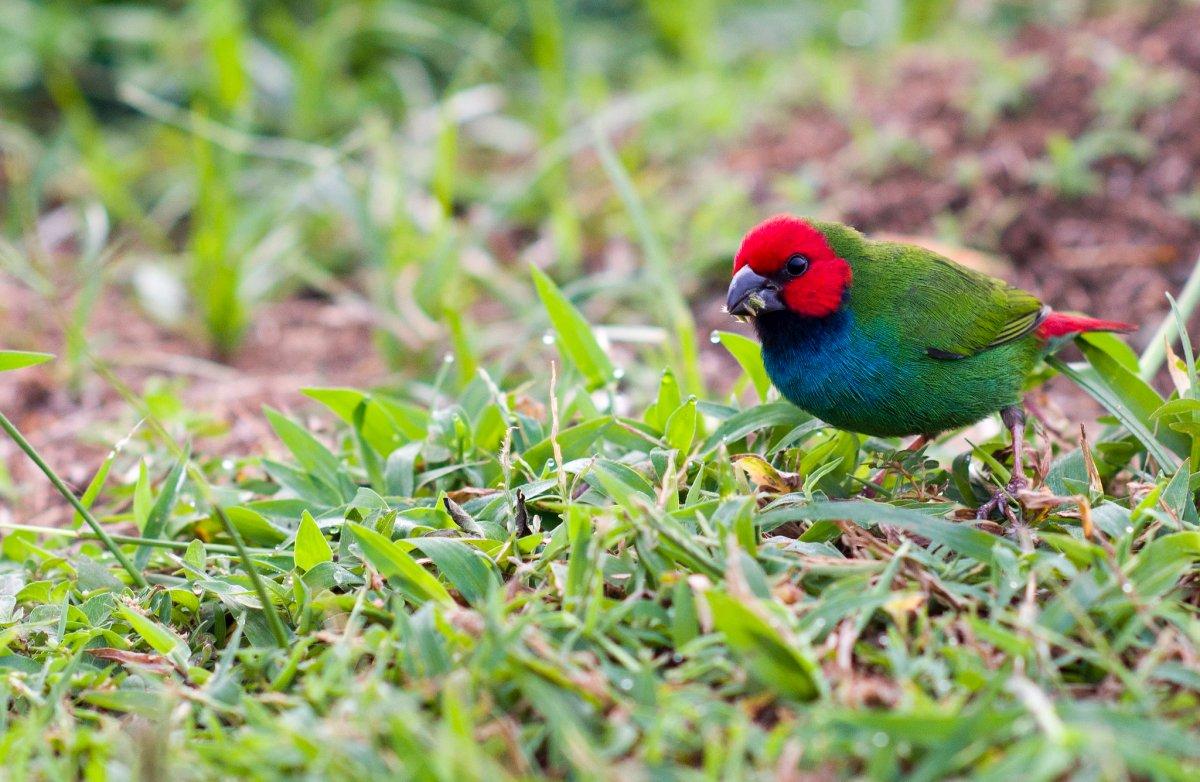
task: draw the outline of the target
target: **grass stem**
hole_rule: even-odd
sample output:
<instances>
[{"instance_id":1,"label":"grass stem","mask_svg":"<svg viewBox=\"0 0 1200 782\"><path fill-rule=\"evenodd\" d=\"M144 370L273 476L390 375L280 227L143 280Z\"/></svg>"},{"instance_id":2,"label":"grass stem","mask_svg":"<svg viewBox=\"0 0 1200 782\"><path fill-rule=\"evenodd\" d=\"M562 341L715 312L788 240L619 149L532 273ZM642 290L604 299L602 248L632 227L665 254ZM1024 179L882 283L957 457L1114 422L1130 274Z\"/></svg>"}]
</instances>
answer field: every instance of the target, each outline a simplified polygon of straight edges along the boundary
<instances>
[{"instance_id":1,"label":"grass stem","mask_svg":"<svg viewBox=\"0 0 1200 782\"><path fill-rule=\"evenodd\" d=\"M45 536L71 538L78 540L93 540L98 539L94 533L55 527L48 527L30 524L8 523L0 523L0 529L29 532ZM111 539L120 544L144 546L184 551L190 546L190 542L165 539L149 538L138 536L109 533ZM205 543L205 552L215 554L239 556L237 549L234 545ZM246 547L247 552L255 556L272 556L284 553L273 549Z\"/></svg>"},{"instance_id":2,"label":"grass stem","mask_svg":"<svg viewBox=\"0 0 1200 782\"><path fill-rule=\"evenodd\" d=\"M148 582L144 576L123 553L119 545L101 525L91 512L48 464L8 418L0 412L0 426L9 436L46 476L57 490L75 509L88 525L96 536L115 558L132 579L135 585L141 588L148 587Z\"/></svg>"}]
</instances>

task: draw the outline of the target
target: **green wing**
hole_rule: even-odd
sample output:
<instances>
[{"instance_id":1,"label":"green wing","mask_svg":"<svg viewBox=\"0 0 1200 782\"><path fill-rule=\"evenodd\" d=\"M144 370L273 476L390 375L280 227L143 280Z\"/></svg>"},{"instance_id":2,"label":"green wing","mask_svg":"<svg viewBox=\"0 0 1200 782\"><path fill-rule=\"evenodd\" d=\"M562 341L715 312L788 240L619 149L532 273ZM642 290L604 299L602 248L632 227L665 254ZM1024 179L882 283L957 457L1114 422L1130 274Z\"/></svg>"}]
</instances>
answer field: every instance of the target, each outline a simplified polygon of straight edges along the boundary
<instances>
[{"instance_id":1,"label":"green wing","mask_svg":"<svg viewBox=\"0 0 1200 782\"><path fill-rule=\"evenodd\" d=\"M1033 331L1049 311L1034 295L994 278L966 268L935 253L918 247L896 245L894 260L904 270L905 284L901 289L901 325L909 340L915 340L933 358L948 360L961 359L1018 339Z\"/></svg>"}]
</instances>

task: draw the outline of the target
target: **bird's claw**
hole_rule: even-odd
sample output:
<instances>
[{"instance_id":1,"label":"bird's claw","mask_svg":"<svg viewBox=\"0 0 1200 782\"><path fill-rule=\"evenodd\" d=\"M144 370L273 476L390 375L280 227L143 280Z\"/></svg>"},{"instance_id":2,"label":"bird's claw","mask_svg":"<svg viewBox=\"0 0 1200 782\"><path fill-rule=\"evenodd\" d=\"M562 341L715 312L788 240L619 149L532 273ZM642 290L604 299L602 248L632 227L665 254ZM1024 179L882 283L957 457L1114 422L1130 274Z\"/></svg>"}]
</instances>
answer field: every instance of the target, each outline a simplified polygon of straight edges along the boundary
<instances>
[{"instance_id":1,"label":"bird's claw","mask_svg":"<svg viewBox=\"0 0 1200 782\"><path fill-rule=\"evenodd\" d=\"M1003 487L996 491L990 499L978 508L975 519L981 520L989 518L993 511L1000 509L1006 518L1010 521L1016 522L1016 517L1006 500L1010 499L1019 503L1018 493L1028 487L1028 481L1024 476L1016 475Z\"/></svg>"}]
</instances>

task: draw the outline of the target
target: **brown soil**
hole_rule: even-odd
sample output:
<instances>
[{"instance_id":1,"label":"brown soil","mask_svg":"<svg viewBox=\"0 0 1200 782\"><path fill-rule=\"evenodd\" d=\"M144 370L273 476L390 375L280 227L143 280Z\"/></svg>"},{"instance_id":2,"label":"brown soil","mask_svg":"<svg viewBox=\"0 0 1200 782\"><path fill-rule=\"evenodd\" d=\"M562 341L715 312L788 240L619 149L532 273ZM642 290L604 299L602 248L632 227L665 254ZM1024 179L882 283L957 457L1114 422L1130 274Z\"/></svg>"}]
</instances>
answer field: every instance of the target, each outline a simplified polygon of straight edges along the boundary
<instances>
[{"instance_id":1,"label":"brown soil","mask_svg":"<svg viewBox=\"0 0 1200 782\"><path fill-rule=\"evenodd\" d=\"M387 379L386 369L373 347L371 321L352 306L300 298L267 305L257 312L244 345L228 364L207 357L201 343L155 324L115 291L109 291L94 313L88 329L94 352L126 383L138 390L153 376L182 379L178 393L187 406L210 417L225 430L201 443L203 452L236 456L278 449L260 411L263 404L291 410L307 405L299 389L312 386L374 387ZM115 390L93 376L73 392L62 361L0 376L0 407L71 486L82 492L112 445L138 418ZM20 523L55 523L67 517L62 503L48 483L7 438L0 438L0 458L9 470L18 496L14 509L0 499L0 522L10 512ZM5 321L16 324L16 339L8 336L6 347L62 351L62 325L52 313L70 310L34 300L29 294L10 290L0 281L0 300L5 301ZM309 425L329 425L328 417L314 418Z\"/></svg>"}]
</instances>

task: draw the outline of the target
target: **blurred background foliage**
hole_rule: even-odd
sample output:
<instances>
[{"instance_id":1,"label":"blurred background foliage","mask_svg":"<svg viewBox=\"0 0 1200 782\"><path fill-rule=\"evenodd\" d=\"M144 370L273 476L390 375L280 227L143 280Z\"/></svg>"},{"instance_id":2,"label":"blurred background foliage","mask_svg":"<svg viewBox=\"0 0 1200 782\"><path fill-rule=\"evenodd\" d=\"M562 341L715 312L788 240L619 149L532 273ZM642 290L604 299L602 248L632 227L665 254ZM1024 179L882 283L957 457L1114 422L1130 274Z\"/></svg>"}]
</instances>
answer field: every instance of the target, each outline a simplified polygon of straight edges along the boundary
<instances>
[{"instance_id":1,"label":"blurred background foliage","mask_svg":"<svg viewBox=\"0 0 1200 782\"><path fill-rule=\"evenodd\" d=\"M678 354L696 330L683 302L722 274L738 235L759 215L749 181L728 178L720 166L721 145L782 118L796 105L815 100L850 118L855 111L846 58L883 51L968 29L999 39L1029 22L1064 20L1088 11L1083 3L905 1L761 2L638 0L351 2L209 0L159 3L3 1L0 5L0 145L3 156L3 271L45 298L76 338L110 285L155 319L207 343L219 357L234 354L262 301L300 295L344 302L369 314L390 367L420 373L452 343L466 373L483 356L505 355L511 366L542 332L523 260L549 269L575 299L586 298L593 320L665 327L644 337ZM859 118L867 168L922 154L905 138L885 138ZM1024 73L1019 62L1011 78L992 76L976 109L978 123L1018 98ZM816 187L799 175L789 201L795 210L815 210ZM495 321L516 329L476 329Z\"/></svg>"}]
</instances>

